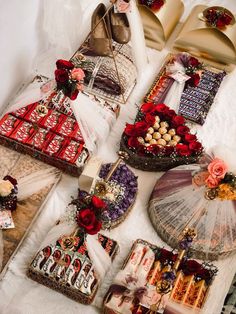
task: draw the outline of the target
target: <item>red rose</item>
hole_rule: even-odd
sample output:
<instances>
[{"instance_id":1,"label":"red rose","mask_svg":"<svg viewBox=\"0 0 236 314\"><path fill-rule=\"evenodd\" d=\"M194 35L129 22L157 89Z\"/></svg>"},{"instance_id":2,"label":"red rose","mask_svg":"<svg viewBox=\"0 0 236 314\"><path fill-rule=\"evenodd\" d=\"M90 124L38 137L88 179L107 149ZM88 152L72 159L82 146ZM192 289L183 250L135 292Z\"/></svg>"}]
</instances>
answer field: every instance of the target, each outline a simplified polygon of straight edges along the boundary
<instances>
[{"instance_id":1,"label":"red rose","mask_svg":"<svg viewBox=\"0 0 236 314\"><path fill-rule=\"evenodd\" d=\"M127 123L125 128L124 133L129 136L134 136L136 135L135 130L135 126L131 124L129 124Z\"/></svg>"},{"instance_id":2,"label":"red rose","mask_svg":"<svg viewBox=\"0 0 236 314\"><path fill-rule=\"evenodd\" d=\"M186 126L179 126L176 131L177 134L181 136L185 135L186 134L190 131L188 127Z\"/></svg>"},{"instance_id":3,"label":"red rose","mask_svg":"<svg viewBox=\"0 0 236 314\"><path fill-rule=\"evenodd\" d=\"M164 4L164 0L160 0L158 1L154 1L152 5L151 4L151 9L154 11L158 11Z\"/></svg>"},{"instance_id":4,"label":"red rose","mask_svg":"<svg viewBox=\"0 0 236 314\"><path fill-rule=\"evenodd\" d=\"M74 67L73 63L69 61L60 59L56 62L57 69L65 69L72 70Z\"/></svg>"},{"instance_id":5,"label":"red rose","mask_svg":"<svg viewBox=\"0 0 236 314\"><path fill-rule=\"evenodd\" d=\"M105 208L106 207L106 203L101 199L98 197L94 195L94 197L93 195L91 200L93 205L93 206L99 209Z\"/></svg>"},{"instance_id":6,"label":"red rose","mask_svg":"<svg viewBox=\"0 0 236 314\"><path fill-rule=\"evenodd\" d=\"M79 92L77 89L71 93L69 97L71 100L75 100L77 97Z\"/></svg>"},{"instance_id":7,"label":"red rose","mask_svg":"<svg viewBox=\"0 0 236 314\"><path fill-rule=\"evenodd\" d=\"M166 145L164 148L164 152L165 156L169 156L173 153L174 149L174 147L169 145Z\"/></svg>"},{"instance_id":8,"label":"red rose","mask_svg":"<svg viewBox=\"0 0 236 314\"><path fill-rule=\"evenodd\" d=\"M202 149L202 145L201 143L197 141L192 141L194 142L190 142L189 147L189 149L195 152L200 152Z\"/></svg>"},{"instance_id":9,"label":"red rose","mask_svg":"<svg viewBox=\"0 0 236 314\"><path fill-rule=\"evenodd\" d=\"M223 18L221 17L217 20L216 25L216 27L219 28L224 28L225 27L225 23Z\"/></svg>"},{"instance_id":10,"label":"red rose","mask_svg":"<svg viewBox=\"0 0 236 314\"><path fill-rule=\"evenodd\" d=\"M145 117L145 121L151 126L154 125L155 121L155 117L153 115L149 114L148 113Z\"/></svg>"},{"instance_id":11,"label":"red rose","mask_svg":"<svg viewBox=\"0 0 236 314\"><path fill-rule=\"evenodd\" d=\"M154 109L155 105L152 103L144 103L141 107L141 112L146 113L150 112Z\"/></svg>"},{"instance_id":12,"label":"red rose","mask_svg":"<svg viewBox=\"0 0 236 314\"><path fill-rule=\"evenodd\" d=\"M130 137L128 140L128 146L134 148L138 148L140 145L139 140L138 142L137 137Z\"/></svg>"},{"instance_id":13,"label":"red rose","mask_svg":"<svg viewBox=\"0 0 236 314\"><path fill-rule=\"evenodd\" d=\"M159 113L164 113L168 111L170 109L164 104L159 104L155 106L154 111L161 112Z\"/></svg>"},{"instance_id":14,"label":"red rose","mask_svg":"<svg viewBox=\"0 0 236 314\"><path fill-rule=\"evenodd\" d=\"M188 143L196 141L197 138L196 135L190 134L185 134L185 141L190 142Z\"/></svg>"},{"instance_id":15,"label":"red rose","mask_svg":"<svg viewBox=\"0 0 236 314\"><path fill-rule=\"evenodd\" d=\"M190 76L190 78L187 82L187 84L193 87L195 87L199 84L200 80L200 78L199 74L196 73L188 75Z\"/></svg>"},{"instance_id":16,"label":"red rose","mask_svg":"<svg viewBox=\"0 0 236 314\"><path fill-rule=\"evenodd\" d=\"M135 129L135 136L140 136L144 134L145 134L149 127L149 125L144 121L138 121L140 122L136 122L134 125Z\"/></svg>"},{"instance_id":17,"label":"red rose","mask_svg":"<svg viewBox=\"0 0 236 314\"><path fill-rule=\"evenodd\" d=\"M15 187L17 184L17 180L14 178L8 175L4 177L3 180L8 181L6 180L10 181Z\"/></svg>"},{"instance_id":18,"label":"red rose","mask_svg":"<svg viewBox=\"0 0 236 314\"><path fill-rule=\"evenodd\" d=\"M192 275L197 274L200 270L201 272L202 266L202 265L196 261L194 260L189 260L185 262L181 265L181 267L185 275Z\"/></svg>"},{"instance_id":19,"label":"red rose","mask_svg":"<svg viewBox=\"0 0 236 314\"><path fill-rule=\"evenodd\" d=\"M177 126L183 125L185 121L185 120L182 116L176 115L172 120L173 123Z\"/></svg>"},{"instance_id":20,"label":"red rose","mask_svg":"<svg viewBox=\"0 0 236 314\"><path fill-rule=\"evenodd\" d=\"M76 218L78 225L84 229L86 233L90 234L91 235L97 234L100 230L102 225L100 221L98 221L93 210L89 209L82 209L84 210L80 210L76 217Z\"/></svg>"},{"instance_id":21,"label":"red rose","mask_svg":"<svg viewBox=\"0 0 236 314\"><path fill-rule=\"evenodd\" d=\"M189 60L189 65L196 68L200 65L200 62L198 61L199 60L193 57L190 57Z\"/></svg>"},{"instance_id":22,"label":"red rose","mask_svg":"<svg viewBox=\"0 0 236 314\"><path fill-rule=\"evenodd\" d=\"M230 24L232 20L232 16L228 15L230 14L224 13L222 19L223 20L225 25L229 25Z\"/></svg>"},{"instance_id":23,"label":"red rose","mask_svg":"<svg viewBox=\"0 0 236 314\"><path fill-rule=\"evenodd\" d=\"M172 261L174 262L176 260L177 256L177 254L173 254L173 253L165 249L161 249L160 252L160 258L159 258L162 264L163 263Z\"/></svg>"},{"instance_id":24,"label":"red rose","mask_svg":"<svg viewBox=\"0 0 236 314\"><path fill-rule=\"evenodd\" d=\"M191 151L187 145L183 144L177 144L176 147L176 151L179 156L189 156L191 155Z\"/></svg>"},{"instance_id":25,"label":"red rose","mask_svg":"<svg viewBox=\"0 0 236 314\"><path fill-rule=\"evenodd\" d=\"M153 154L154 155L156 155L160 152L161 148L157 145L151 145L146 148L147 152L149 152Z\"/></svg>"},{"instance_id":26,"label":"red rose","mask_svg":"<svg viewBox=\"0 0 236 314\"><path fill-rule=\"evenodd\" d=\"M171 119L176 116L176 115L175 111L170 109L171 110L167 110L165 114L167 115L167 117Z\"/></svg>"},{"instance_id":27,"label":"red rose","mask_svg":"<svg viewBox=\"0 0 236 314\"><path fill-rule=\"evenodd\" d=\"M211 278L212 277L209 271L209 270L206 269L202 267L199 271L198 269L197 275L202 279L206 281L209 281Z\"/></svg>"},{"instance_id":28,"label":"red rose","mask_svg":"<svg viewBox=\"0 0 236 314\"><path fill-rule=\"evenodd\" d=\"M56 70L55 71L55 79L57 83L61 83L62 84L66 83L69 79L69 76L66 70L64 69L58 69Z\"/></svg>"}]
</instances>

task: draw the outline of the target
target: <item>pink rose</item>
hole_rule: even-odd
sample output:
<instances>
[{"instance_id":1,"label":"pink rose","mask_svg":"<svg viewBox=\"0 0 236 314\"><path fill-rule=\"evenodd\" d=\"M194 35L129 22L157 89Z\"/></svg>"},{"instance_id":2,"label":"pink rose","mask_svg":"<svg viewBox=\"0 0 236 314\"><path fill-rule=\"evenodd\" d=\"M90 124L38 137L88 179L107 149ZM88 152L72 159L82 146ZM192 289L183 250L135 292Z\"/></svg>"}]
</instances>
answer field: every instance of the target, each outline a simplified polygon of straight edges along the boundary
<instances>
[{"instance_id":1,"label":"pink rose","mask_svg":"<svg viewBox=\"0 0 236 314\"><path fill-rule=\"evenodd\" d=\"M224 177L228 169L227 165L224 162L224 161L218 158L216 158L212 160L212 161L208 166L208 170L211 176L219 179L225 178Z\"/></svg>"},{"instance_id":2,"label":"pink rose","mask_svg":"<svg viewBox=\"0 0 236 314\"><path fill-rule=\"evenodd\" d=\"M205 182L209 188L216 188L219 184L219 179L210 175L209 175L207 179L206 178Z\"/></svg>"},{"instance_id":3,"label":"pink rose","mask_svg":"<svg viewBox=\"0 0 236 314\"><path fill-rule=\"evenodd\" d=\"M194 175L193 179L192 180L193 185L197 187L199 187L205 185L206 180L209 176L209 175L208 171L203 171L201 172L200 172Z\"/></svg>"},{"instance_id":4,"label":"pink rose","mask_svg":"<svg viewBox=\"0 0 236 314\"><path fill-rule=\"evenodd\" d=\"M83 80L85 76L85 75L84 71L80 68L75 68L71 71L71 75L72 79L79 81Z\"/></svg>"}]
</instances>

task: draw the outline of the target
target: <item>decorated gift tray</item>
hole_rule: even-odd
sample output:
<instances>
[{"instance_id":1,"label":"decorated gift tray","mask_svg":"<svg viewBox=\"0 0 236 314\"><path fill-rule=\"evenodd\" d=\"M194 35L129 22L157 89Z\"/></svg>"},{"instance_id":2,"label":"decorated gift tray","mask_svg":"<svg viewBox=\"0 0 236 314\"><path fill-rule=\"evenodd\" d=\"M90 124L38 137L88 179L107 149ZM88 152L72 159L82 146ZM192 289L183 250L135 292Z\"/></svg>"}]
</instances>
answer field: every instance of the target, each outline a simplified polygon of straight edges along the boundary
<instances>
[{"instance_id":1,"label":"decorated gift tray","mask_svg":"<svg viewBox=\"0 0 236 314\"><path fill-rule=\"evenodd\" d=\"M103 312L107 314L120 314L163 313L163 310L169 308L170 301L178 306L178 313L182 313L185 309L194 310L198 310L202 308L206 300L208 291L218 270L212 265L199 263L196 260L184 259L179 264L176 277L171 269L177 260L179 255L174 252L153 245L143 240L137 240L133 245L131 250L121 270L115 278L104 300L104 305ZM167 282L175 280L171 289L166 289Z\"/></svg>"},{"instance_id":2,"label":"decorated gift tray","mask_svg":"<svg viewBox=\"0 0 236 314\"><path fill-rule=\"evenodd\" d=\"M27 276L41 284L42 284L59 292L76 301L85 304L91 304L101 283L101 279L97 273L89 254L87 247L87 242L82 234L78 231L73 233L73 235L63 235L54 243L48 243L48 245L39 250L39 251L34 258L28 270ZM108 254L112 261L119 250L117 242L101 234L98 234L99 245L104 249L104 255Z\"/></svg>"},{"instance_id":3,"label":"decorated gift tray","mask_svg":"<svg viewBox=\"0 0 236 314\"><path fill-rule=\"evenodd\" d=\"M0 270L0 278L4 275L8 265L17 251L28 232L31 226L43 207L43 205L55 185L60 177L60 172L54 168L46 165L27 156L23 156L16 152L9 150L8 148L0 147L0 158L1 162L0 169L1 176L10 175L18 180L18 188L20 192L22 187L21 188L20 181L26 181L26 177L30 175L31 177L34 173L38 174L42 171L51 171L55 174L54 179L45 187L28 197L18 200L17 205L11 215L11 226L5 224L0 227L5 230L2 230L3 242L3 254L2 267ZM0 211L1 221L3 218L3 207L1 206ZM1 193L1 205L3 197ZM6 213L9 211L4 211Z\"/></svg>"},{"instance_id":4,"label":"decorated gift tray","mask_svg":"<svg viewBox=\"0 0 236 314\"><path fill-rule=\"evenodd\" d=\"M198 59L186 53L181 53L177 54L172 54L168 55L158 75L144 99L146 102L163 103L168 104L167 99L171 99L168 93L174 93L173 86L176 83L178 89L182 83L184 88L183 88L179 104L178 103L177 94L175 100L177 103L173 105L178 105L178 113L188 119L199 124L203 125L222 81L226 74L226 72L203 63Z\"/></svg>"},{"instance_id":5,"label":"decorated gift tray","mask_svg":"<svg viewBox=\"0 0 236 314\"><path fill-rule=\"evenodd\" d=\"M195 162L200 158L202 151L202 146L200 142L198 142L196 135L190 133L190 129L186 126L184 117L176 115L174 110L163 104L148 103L144 103L140 108L136 117L134 124L127 124L121 139L120 149L127 153L127 163L138 169L149 171L162 171L167 170L181 164L190 164Z\"/></svg>"},{"instance_id":6,"label":"decorated gift tray","mask_svg":"<svg viewBox=\"0 0 236 314\"><path fill-rule=\"evenodd\" d=\"M48 105L48 110L45 116L40 110L41 103L34 103L4 115L0 121L0 144L12 148L17 151L28 154L33 157L56 167L72 175L77 176L81 173L82 168L89 156L89 154L84 144L84 141L80 131L79 126L70 108L66 105L65 96L59 93L51 94L51 100ZM42 78L36 78L38 80Z\"/></svg>"}]
</instances>

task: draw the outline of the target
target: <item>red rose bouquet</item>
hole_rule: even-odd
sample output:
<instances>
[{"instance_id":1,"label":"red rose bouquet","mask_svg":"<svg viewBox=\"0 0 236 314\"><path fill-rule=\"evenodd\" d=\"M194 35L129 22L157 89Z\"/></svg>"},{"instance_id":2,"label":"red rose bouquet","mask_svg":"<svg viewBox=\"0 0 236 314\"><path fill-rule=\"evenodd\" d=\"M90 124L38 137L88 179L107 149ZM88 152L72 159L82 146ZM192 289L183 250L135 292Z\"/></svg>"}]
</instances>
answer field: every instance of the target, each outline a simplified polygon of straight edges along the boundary
<instances>
[{"instance_id":1,"label":"red rose bouquet","mask_svg":"<svg viewBox=\"0 0 236 314\"><path fill-rule=\"evenodd\" d=\"M103 212L106 208L106 204L103 200L98 197L94 195L91 195L84 191L79 191L79 193L78 198L72 201L70 205L75 205L76 209L75 217L77 224L79 227L81 232L85 234L95 235L96 234L101 230L102 226L102 214Z\"/></svg>"},{"instance_id":2,"label":"red rose bouquet","mask_svg":"<svg viewBox=\"0 0 236 314\"><path fill-rule=\"evenodd\" d=\"M75 68L75 67L72 62L59 59L61 60L57 60L56 64L57 68L55 71L55 79L57 84L57 88L58 90L62 90L64 94L70 98L71 100L75 100L77 98L79 91L83 90L83 82L85 75L84 71L80 68Z\"/></svg>"},{"instance_id":3,"label":"red rose bouquet","mask_svg":"<svg viewBox=\"0 0 236 314\"><path fill-rule=\"evenodd\" d=\"M197 136L190 133L190 129L185 124L185 119L181 116L177 115L174 110L172 110L164 104L144 103L141 107L134 124L127 124L124 133L126 143L129 149L141 156L160 157L170 156L174 159L177 157L182 157L187 158L191 156L199 156L202 152L202 147L201 143L197 141Z\"/></svg>"},{"instance_id":4,"label":"red rose bouquet","mask_svg":"<svg viewBox=\"0 0 236 314\"><path fill-rule=\"evenodd\" d=\"M205 10L203 14L206 21L207 25L221 29L223 29L227 26L231 24L233 20L233 16L230 11L229 11L222 7L211 7L206 10Z\"/></svg>"}]
</instances>

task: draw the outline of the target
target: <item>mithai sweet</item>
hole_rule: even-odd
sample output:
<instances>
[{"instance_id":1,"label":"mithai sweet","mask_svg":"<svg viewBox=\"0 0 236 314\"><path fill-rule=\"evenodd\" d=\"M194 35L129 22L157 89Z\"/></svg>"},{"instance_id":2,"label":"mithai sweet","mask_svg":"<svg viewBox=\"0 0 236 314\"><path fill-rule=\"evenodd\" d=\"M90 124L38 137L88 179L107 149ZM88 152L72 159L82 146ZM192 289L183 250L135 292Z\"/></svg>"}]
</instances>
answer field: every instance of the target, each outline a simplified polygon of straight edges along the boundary
<instances>
[{"instance_id":1,"label":"mithai sweet","mask_svg":"<svg viewBox=\"0 0 236 314\"><path fill-rule=\"evenodd\" d=\"M139 110L134 124L127 124L122 136L121 145L121 150L125 151L128 154L127 163L136 168L149 171L160 171L169 169L177 165L193 163L198 160L202 152L202 146L200 142L198 142L196 135L190 133L190 129L185 124L185 119L181 116L179 116L167 106L163 104L156 104L151 102L142 104Z\"/></svg>"},{"instance_id":2,"label":"mithai sweet","mask_svg":"<svg viewBox=\"0 0 236 314\"><path fill-rule=\"evenodd\" d=\"M173 287L169 291L164 288L159 286L165 276L165 283L172 279L168 277L173 276L172 268L177 259L178 254L156 246L142 240L137 240L134 244L121 270L115 278L104 300L104 313L108 314L127 314L158 313L162 313L169 301L170 300L176 303L179 311L189 308L197 310L202 308L207 297L207 292L217 271L213 265L201 264L194 260L184 259L179 265ZM158 291L164 291L159 293Z\"/></svg>"}]
</instances>

